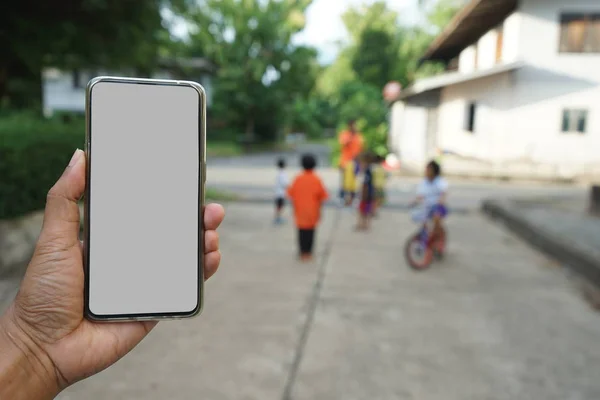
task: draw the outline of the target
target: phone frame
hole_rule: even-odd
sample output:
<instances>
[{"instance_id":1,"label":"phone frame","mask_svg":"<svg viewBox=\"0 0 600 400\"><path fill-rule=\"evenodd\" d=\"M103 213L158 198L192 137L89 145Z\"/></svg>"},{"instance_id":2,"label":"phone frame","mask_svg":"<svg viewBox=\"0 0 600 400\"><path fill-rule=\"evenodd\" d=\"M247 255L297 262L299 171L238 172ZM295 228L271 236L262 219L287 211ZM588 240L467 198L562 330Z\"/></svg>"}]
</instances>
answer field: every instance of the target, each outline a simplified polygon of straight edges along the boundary
<instances>
[{"instance_id":1,"label":"phone frame","mask_svg":"<svg viewBox=\"0 0 600 400\"><path fill-rule=\"evenodd\" d=\"M87 319L98 322L139 321L152 321L191 318L202 313L204 301L204 219L206 168L206 94L204 88L196 82L183 80L173 80L119 77L109 76L100 76L90 80L86 88L85 106L86 128L85 140L86 166L86 184L84 198L84 222L83 261L85 278L84 291L84 315ZM91 198L90 193L90 182L92 163L92 134L91 130L92 108L92 91L94 86L100 82L165 86L181 86L194 88L198 94L199 100L198 120L199 150L198 165L199 169L198 184L198 269L198 302L195 308L188 312L98 315L93 313L89 307L89 265L90 217Z\"/></svg>"}]
</instances>

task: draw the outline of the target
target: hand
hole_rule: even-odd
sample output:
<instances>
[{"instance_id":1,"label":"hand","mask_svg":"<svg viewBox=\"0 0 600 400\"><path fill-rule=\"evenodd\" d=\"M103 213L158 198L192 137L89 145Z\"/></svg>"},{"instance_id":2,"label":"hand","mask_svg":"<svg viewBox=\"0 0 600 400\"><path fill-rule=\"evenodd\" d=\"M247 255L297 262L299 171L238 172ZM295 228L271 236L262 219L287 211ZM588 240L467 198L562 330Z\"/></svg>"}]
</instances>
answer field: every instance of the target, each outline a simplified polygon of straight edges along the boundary
<instances>
[{"instance_id":1,"label":"hand","mask_svg":"<svg viewBox=\"0 0 600 400\"><path fill-rule=\"evenodd\" d=\"M37 390L37 396L23 396L23 398L51 398L63 389L77 381L99 372L117 361L139 343L157 323L153 322L94 323L83 318L84 286L83 254L79 238L80 216L77 202L85 191L85 154L78 149L62 175L48 194L42 230L32 258L15 301L0 321L0 359L3 353L10 353L5 346L12 346L12 353L21 353L16 357L27 362L20 367L26 368L44 390ZM215 273L220 263L219 240L216 230L224 218L224 209L219 205L213 204L207 206L204 213L205 235L205 277L208 278ZM0 361L0 398L5 398L2 386L3 378L7 379L10 387L11 377L3 376L3 365Z\"/></svg>"}]
</instances>

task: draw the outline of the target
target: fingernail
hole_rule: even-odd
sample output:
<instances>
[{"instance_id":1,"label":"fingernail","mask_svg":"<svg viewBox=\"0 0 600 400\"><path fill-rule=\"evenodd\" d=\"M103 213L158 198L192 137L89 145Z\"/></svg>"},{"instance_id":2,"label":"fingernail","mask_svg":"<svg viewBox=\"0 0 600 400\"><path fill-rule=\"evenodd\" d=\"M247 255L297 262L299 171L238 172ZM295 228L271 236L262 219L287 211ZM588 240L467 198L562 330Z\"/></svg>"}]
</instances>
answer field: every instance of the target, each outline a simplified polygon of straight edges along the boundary
<instances>
[{"instance_id":1,"label":"fingernail","mask_svg":"<svg viewBox=\"0 0 600 400\"><path fill-rule=\"evenodd\" d=\"M80 149L76 149L68 165L68 167L75 165L80 158L83 153Z\"/></svg>"}]
</instances>

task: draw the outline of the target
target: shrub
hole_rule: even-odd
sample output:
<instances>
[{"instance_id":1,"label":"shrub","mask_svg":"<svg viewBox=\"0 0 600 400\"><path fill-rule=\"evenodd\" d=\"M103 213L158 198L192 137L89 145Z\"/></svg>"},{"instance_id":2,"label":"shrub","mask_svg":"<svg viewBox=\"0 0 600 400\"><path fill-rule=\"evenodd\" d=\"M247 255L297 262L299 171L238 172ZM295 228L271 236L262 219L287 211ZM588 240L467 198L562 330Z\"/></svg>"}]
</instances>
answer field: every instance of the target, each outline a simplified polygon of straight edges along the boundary
<instances>
[{"instance_id":1,"label":"shrub","mask_svg":"<svg viewBox=\"0 0 600 400\"><path fill-rule=\"evenodd\" d=\"M0 116L0 219L12 218L44 207L47 192L65 168L72 154L77 147L83 148L85 134L85 124L83 118L76 118L67 123L63 122L58 118L50 120L46 120L29 113L19 113Z\"/></svg>"}]
</instances>

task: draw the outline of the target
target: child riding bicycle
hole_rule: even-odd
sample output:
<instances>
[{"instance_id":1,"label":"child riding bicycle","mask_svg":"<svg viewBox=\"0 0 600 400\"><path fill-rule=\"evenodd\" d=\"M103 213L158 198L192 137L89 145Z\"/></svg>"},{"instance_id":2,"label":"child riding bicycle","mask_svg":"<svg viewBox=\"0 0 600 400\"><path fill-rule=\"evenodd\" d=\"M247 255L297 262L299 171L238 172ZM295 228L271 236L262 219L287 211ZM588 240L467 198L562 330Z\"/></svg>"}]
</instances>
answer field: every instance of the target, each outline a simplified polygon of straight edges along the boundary
<instances>
[{"instance_id":1,"label":"child riding bicycle","mask_svg":"<svg viewBox=\"0 0 600 400\"><path fill-rule=\"evenodd\" d=\"M417 189L417 197L412 203L412 207L421 204L425 207L425 221L429 220L433 222L431 237L438 238L445 238L445 230L442 223L443 219L447 216L448 212L445 203L449 185L446 180L442 177L442 173L440 165L435 161L430 161L427 165L425 171L425 178L420 183Z\"/></svg>"}]
</instances>

